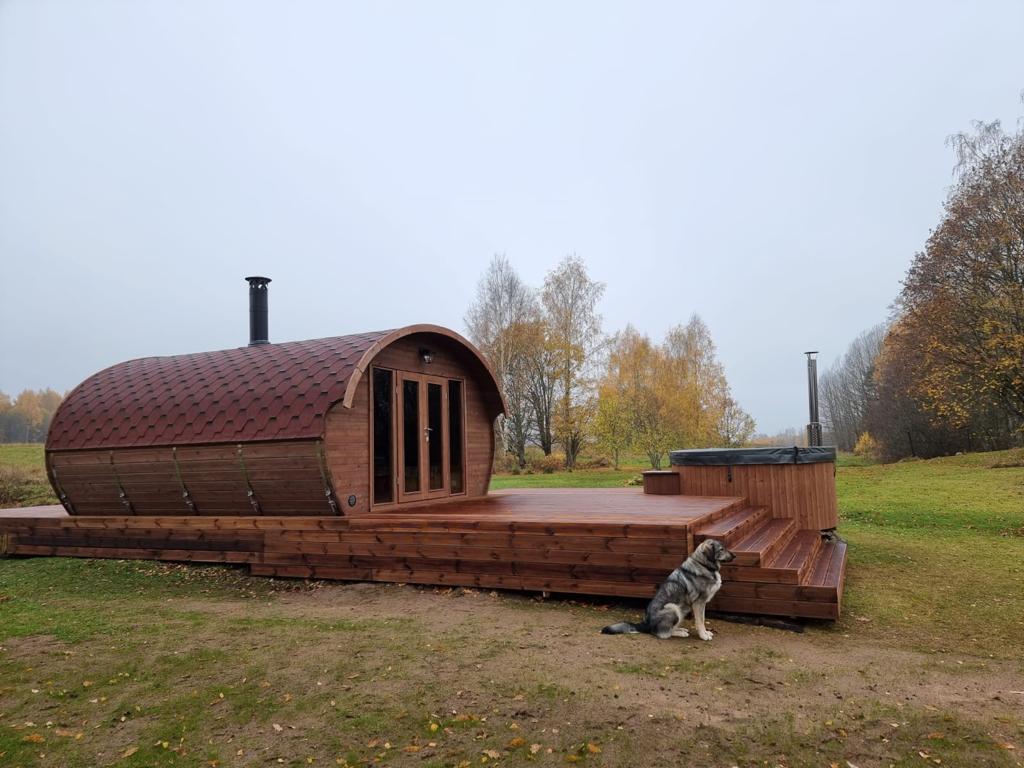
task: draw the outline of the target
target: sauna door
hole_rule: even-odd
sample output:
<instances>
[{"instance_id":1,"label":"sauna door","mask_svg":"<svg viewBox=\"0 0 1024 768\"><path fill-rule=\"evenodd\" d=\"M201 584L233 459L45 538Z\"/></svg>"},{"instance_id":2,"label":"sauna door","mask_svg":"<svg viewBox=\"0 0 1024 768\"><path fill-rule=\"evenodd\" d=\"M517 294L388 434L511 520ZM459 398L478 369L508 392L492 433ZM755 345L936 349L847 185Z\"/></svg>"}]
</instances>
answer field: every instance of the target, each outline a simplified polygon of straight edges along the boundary
<instances>
[{"instance_id":1,"label":"sauna door","mask_svg":"<svg viewBox=\"0 0 1024 768\"><path fill-rule=\"evenodd\" d=\"M450 494L449 447L449 403L447 379L413 374L398 373L398 501L408 501L446 496Z\"/></svg>"}]
</instances>

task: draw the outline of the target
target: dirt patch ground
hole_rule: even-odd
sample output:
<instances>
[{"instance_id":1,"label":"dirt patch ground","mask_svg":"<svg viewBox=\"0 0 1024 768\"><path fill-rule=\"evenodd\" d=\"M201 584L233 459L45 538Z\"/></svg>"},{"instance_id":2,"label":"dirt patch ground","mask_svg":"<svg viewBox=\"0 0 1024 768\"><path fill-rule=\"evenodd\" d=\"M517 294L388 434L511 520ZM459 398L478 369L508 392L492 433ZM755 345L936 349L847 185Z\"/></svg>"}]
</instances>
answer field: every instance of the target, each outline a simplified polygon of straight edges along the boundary
<instances>
[{"instance_id":1,"label":"dirt patch ground","mask_svg":"<svg viewBox=\"0 0 1024 768\"><path fill-rule=\"evenodd\" d=\"M712 620L714 641L599 635L601 625L638 613L638 604L615 605L476 591L424 589L409 586L319 584L282 592L256 591L246 598L169 595L150 599L134 631L102 633L72 644L37 635L5 641L0 656L0 723L8 737L0 745L8 765L343 765L376 764L439 766L585 762L629 767L637 764L734 766L1019 765L1024 747L1024 676L1020 660L919 652L885 644L860 621L814 626L802 634Z\"/></svg>"}]
</instances>

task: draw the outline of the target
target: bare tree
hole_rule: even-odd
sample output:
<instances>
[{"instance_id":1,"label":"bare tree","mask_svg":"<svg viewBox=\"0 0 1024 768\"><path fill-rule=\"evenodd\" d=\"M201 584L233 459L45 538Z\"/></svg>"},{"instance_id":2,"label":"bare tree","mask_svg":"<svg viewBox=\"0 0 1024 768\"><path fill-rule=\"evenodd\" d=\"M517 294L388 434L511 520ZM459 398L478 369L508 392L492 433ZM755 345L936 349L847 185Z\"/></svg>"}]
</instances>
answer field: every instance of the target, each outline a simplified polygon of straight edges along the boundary
<instances>
[{"instance_id":1,"label":"bare tree","mask_svg":"<svg viewBox=\"0 0 1024 768\"><path fill-rule=\"evenodd\" d=\"M728 447L741 447L749 444L756 428L755 420L741 408L732 397L727 397L718 428L721 443Z\"/></svg>"},{"instance_id":2,"label":"bare tree","mask_svg":"<svg viewBox=\"0 0 1024 768\"><path fill-rule=\"evenodd\" d=\"M464 319L470 338L486 356L500 378L508 408L499 431L505 451L515 454L520 467L526 464L525 450L531 431L530 362L534 331L539 311L535 293L520 278L504 255L495 255L478 283L476 296Z\"/></svg>"},{"instance_id":3,"label":"bare tree","mask_svg":"<svg viewBox=\"0 0 1024 768\"><path fill-rule=\"evenodd\" d=\"M823 423L832 434L838 448L842 450L852 450L860 434L865 431L865 419L869 403L873 395L875 366L887 329L887 324L879 324L861 334L852 341L843 357L839 359L821 376L819 384Z\"/></svg>"}]
</instances>

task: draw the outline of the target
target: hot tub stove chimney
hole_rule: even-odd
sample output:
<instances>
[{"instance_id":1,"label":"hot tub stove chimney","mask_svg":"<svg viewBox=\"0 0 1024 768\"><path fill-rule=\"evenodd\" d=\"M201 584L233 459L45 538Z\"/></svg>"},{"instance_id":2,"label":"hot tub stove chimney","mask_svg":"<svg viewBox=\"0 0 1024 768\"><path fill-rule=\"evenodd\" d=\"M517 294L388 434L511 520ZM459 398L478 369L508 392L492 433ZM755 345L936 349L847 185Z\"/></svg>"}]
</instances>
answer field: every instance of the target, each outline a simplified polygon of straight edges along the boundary
<instances>
[{"instance_id":1,"label":"hot tub stove chimney","mask_svg":"<svg viewBox=\"0 0 1024 768\"><path fill-rule=\"evenodd\" d=\"M250 337L249 346L255 346L269 343L268 319L268 285L271 281L269 277L255 276L245 277L249 284L250 326Z\"/></svg>"},{"instance_id":2,"label":"hot tub stove chimney","mask_svg":"<svg viewBox=\"0 0 1024 768\"><path fill-rule=\"evenodd\" d=\"M816 357L817 351L806 351L807 359L808 391L809 403L809 422L807 426L807 446L822 446L822 426L819 420L819 410L818 387Z\"/></svg>"}]
</instances>

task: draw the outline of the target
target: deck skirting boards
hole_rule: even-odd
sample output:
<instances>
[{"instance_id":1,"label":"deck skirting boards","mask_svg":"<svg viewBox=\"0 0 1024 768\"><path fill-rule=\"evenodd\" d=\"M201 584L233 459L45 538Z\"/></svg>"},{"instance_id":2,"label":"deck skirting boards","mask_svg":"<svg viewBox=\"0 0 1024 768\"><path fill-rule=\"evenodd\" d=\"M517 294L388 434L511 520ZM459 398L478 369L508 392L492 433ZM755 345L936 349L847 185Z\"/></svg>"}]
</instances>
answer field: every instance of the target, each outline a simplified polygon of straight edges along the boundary
<instances>
[{"instance_id":1,"label":"deck skirting boards","mask_svg":"<svg viewBox=\"0 0 1024 768\"><path fill-rule=\"evenodd\" d=\"M801 530L736 497L675 497L687 514L671 515L671 496L630 498L624 509L581 507L573 502L588 498L588 493L508 493L497 497L508 500L482 509L422 511L358 517L217 517L71 516L60 518L0 517L0 553L21 556L60 556L158 560L249 565L252 574L288 578L314 578L390 582L642 598L651 597L663 579L687 557L693 545L706 538L721 538L737 555L736 562L723 568L723 587L711 605L718 611L830 619L839 617L846 561L846 543L823 541L817 531ZM659 499L648 511L644 499Z\"/></svg>"}]
</instances>

